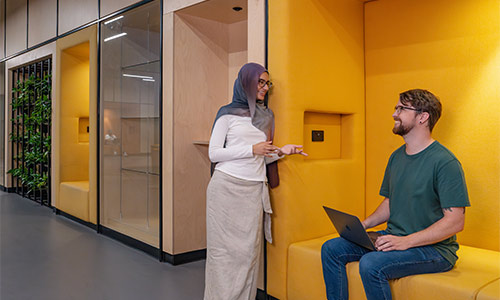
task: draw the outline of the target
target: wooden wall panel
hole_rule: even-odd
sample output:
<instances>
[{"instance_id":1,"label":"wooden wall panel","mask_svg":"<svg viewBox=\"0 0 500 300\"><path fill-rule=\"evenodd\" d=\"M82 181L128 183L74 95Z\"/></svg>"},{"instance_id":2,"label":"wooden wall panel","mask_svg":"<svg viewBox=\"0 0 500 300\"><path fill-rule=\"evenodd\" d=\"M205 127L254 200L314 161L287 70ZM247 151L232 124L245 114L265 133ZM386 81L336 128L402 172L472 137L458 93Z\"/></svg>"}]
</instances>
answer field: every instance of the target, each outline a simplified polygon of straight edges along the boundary
<instances>
[{"instance_id":1,"label":"wooden wall panel","mask_svg":"<svg viewBox=\"0 0 500 300\"><path fill-rule=\"evenodd\" d=\"M168 13L163 16L163 44L169 46L163 47L163 101L162 130L163 136L162 143L162 149L163 153L162 160L162 177L163 225L163 251L173 255L173 162L173 99L174 95L173 90L174 42L174 13Z\"/></svg>"},{"instance_id":2,"label":"wooden wall panel","mask_svg":"<svg viewBox=\"0 0 500 300\"><path fill-rule=\"evenodd\" d=\"M6 52L6 56L8 56L23 50L27 48L27 0L6 0L6 11L7 15L6 32L6 41L7 45Z\"/></svg>"},{"instance_id":3,"label":"wooden wall panel","mask_svg":"<svg viewBox=\"0 0 500 300\"><path fill-rule=\"evenodd\" d=\"M98 18L98 0L59 0L59 34L64 33L95 20Z\"/></svg>"},{"instance_id":4,"label":"wooden wall panel","mask_svg":"<svg viewBox=\"0 0 500 300\"><path fill-rule=\"evenodd\" d=\"M5 0L0 0L0 58L4 58L5 56L5 47L4 49L5 41L5 30L4 21L5 13L4 15L5 4Z\"/></svg>"},{"instance_id":5,"label":"wooden wall panel","mask_svg":"<svg viewBox=\"0 0 500 300\"><path fill-rule=\"evenodd\" d=\"M29 5L28 7L29 11L28 34L28 47L31 47L35 45L43 42L52 38L56 36L57 4L57 0L29 0Z\"/></svg>"},{"instance_id":6,"label":"wooden wall panel","mask_svg":"<svg viewBox=\"0 0 500 300\"><path fill-rule=\"evenodd\" d=\"M192 6L192 5L206 1L207 0L163 0L164 2L164 14L165 14L179 10L186 7Z\"/></svg>"},{"instance_id":7,"label":"wooden wall panel","mask_svg":"<svg viewBox=\"0 0 500 300\"><path fill-rule=\"evenodd\" d=\"M254 62L259 63L265 66L265 0L248 0L248 62Z\"/></svg>"},{"instance_id":8,"label":"wooden wall panel","mask_svg":"<svg viewBox=\"0 0 500 300\"><path fill-rule=\"evenodd\" d=\"M100 8L100 16L102 17L136 3L140 1L138 0L101 0L100 3L101 7Z\"/></svg>"},{"instance_id":9,"label":"wooden wall panel","mask_svg":"<svg viewBox=\"0 0 500 300\"><path fill-rule=\"evenodd\" d=\"M232 99L233 88L233 84L238 74L240 68L248 61L247 40L247 26L248 22L246 20L244 21L237 22L228 25L229 42L228 47L228 90L227 99Z\"/></svg>"},{"instance_id":10,"label":"wooden wall panel","mask_svg":"<svg viewBox=\"0 0 500 300\"><path fill-rule=\"evenodd\" d=\"M227 94L228 86L228 29L226 24L186 15L181 16L177 15L175 19L174 72L174 170L174 253L180 253L206 248L205 219L206 215L205 192L210 176L210 162L208 158L208 149L206 145L194 145L193 141L201 140L208 141L214 117L219 107L229 102Z\"/></svg>"}]
</instances>

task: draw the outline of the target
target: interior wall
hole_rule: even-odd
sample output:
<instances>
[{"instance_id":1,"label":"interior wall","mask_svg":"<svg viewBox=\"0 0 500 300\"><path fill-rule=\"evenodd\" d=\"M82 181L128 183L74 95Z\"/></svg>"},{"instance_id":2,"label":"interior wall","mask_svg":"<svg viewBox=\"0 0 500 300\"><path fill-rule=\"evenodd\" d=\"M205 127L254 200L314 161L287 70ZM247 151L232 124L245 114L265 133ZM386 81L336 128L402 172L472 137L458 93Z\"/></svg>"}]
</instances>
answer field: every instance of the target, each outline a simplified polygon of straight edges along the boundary
<instances>
[{"instance_id":1,"label":"interior wall","mask_svg":"<svg viewBox=\"0 0 500 300\"><path fill-rule=\"evenodd\" d=\"M20 51L26 49L27 45L27 0L6 0L6 45L6 57Z\"/></svg>"},{"instance_id":2,"label":"interior wall","mask_svg":"<svg viewBox=\"0 0 500 300\"><path fill-rule=\"evenodd\" d=\"M60 175L60 182L73 181L88 181L89 177L89 145L88 141L79 141L79 118L89 118L89 42L63 50L61 54L60 109Z\"/></svg>"},{"instance_id":3,"label":"interior wall","mask_svg":"<svg viewBox=\"0 0 500 300\"><path fill-rule=\"evenodd\" d=\"M193 5L205 1L195 0L164 1L163 38L163 88L163 195L163 250L171 255L206 248L205 233L205 193L209 178L208 142L214 117L219 107L231 101L233 84L240 67L248 61L248 57L254 57L253 61L264 63L264 31L255 33L248 26L246 21L241 21L231 9L235 3L244 7L247 1L214 1L205 4ZM263 0L250 0L248 12L242 11L239 18L246 16L264 26L265 14ZM228 8L230 13L221 12ZM194 224L188 220L197 220Z\"/></svg>"},{"instance_id":4,"label":"interior wall","mask_svg":"<svg viewBox=\"0 0 500 300\"><path fill-rule=\"evenodd\" d=\"M275 85L270 94L270 107L274 110L276 121L275 144L280 146L288 143L303 144L311 139L311 132L305 131L305 112L325 114L328 118L334 115L346 118L340 131L350 146L344 148L340 158L322 159L306 158L299 156L287 157L278 163L281 181L280 186L271 191L273 210L273 244L268 246L268 290L271 295L280 299L286 299L286 279L288 248L291 243L330 234L335 231L322 207L326 205L364 217L365 163L364 82L363 32L363 5L361 1L343 0L336 1L322 0L307 1L269 1L269 67L271 79ZM325 129L325 123L319 122L317 129Z\"/></svg>"},{"instance_id":5,"label":"interior wall","mask_svg":"<svg viewBox=\"0 0 500 300\"><path fill-rule=\"evenodd\" d=\"M121 9L129 6L138 2L140 2L140 0L100 0L100 13L101 17L105 16Z\"/></svg>"},{"instance_id":6,"label":"interior wall","mask_svg":"<svg viewBox=\"0 0 500 300\"><path fill-rule=\"evenodd\" d=\"M367 214L372 213L382 199L378 193L387 161L392 151L404 143L400 137L392 134L393 120L391 116L400 92L415 88L428 89L439 97L443 105L443 113L434 130L433 136L455 154L463 166L469 193L471 208L467 209L465 230L457 236L460 243L499 251L500 159L500 107L498 85L500 58L500 1L463 1L429 0L416 1L404 0L380 0L365 4L366 60L366 94Z\"/></svg>"},{"instance_id":7,"label":"interior wall","mask_svg":"<svg viewBox=\"0 0 500 300\"><path fill-rule=\"evenodd\" d=\"M57 0L30 0L28 8L29 10L28 43L28 47L31 47L35 45L43 42L52 38L56 36L57 8Z\"/></svg>"},{"instance_id":8,"label":"interior wall","mask_svg":"<svg viewBox=\"0 0 500 300\"><path fill-rule=\"evenodd\" d=\"M0 59L5 57L5 46L4 48L5 42L5 25L4 27L5 19L5 1L7 0L0 0Z\"/></svg>"},{"instance_id":9,"label":"interior wall","mask_svg":"<svg viewBox=\"0 0 500 300\"><path fill-rule=\"evenodd\" d=\"M248 21L246 20L244 21L238 22L227 25L228 33L228 91L226 99L229 101L232 99L234 81L237 77L239 70L248 60L247 30L248 25Z\"/></svg>"},{"instance_id":10,"label":"interior wall","mask_svg":"<svg viewBox=\"0 0 500 300\"><path fill-rule=\"evenodd\" d=\"M85 1L77 0L58 0L59 6L59 23L58 34L62 34L92 21L98 18L98 0L89 0Z\"/></svg>"},{"instance_id":11,"label":"interior wall","mask_svg":"<svg viewBox=\"0 0 500 300\"><path fill-rule=\"evenodd\" d=\"M206 248L206 218L205 192L210 176L210 162L208 156L208 149L206 145L194 145L193 141L209 141L212 123L217 110L220 106L229 102L227 93L228 89L228 26L222 23L184 14L177 14L175 18L174 34L175 38L174 51L175 55L174 64L174 102L173 179L173 196L175 209L173 222L174 238L173 252L179 253Z\"/></svg>"},{"instance_id":12,"label":"interior wall","mask_svg":"<svg viewBox=\"0 0 500 300\"><path fill-rule=\"evenodd\" d=\"M181 9L187 7L203 2L208 0L163 0L164 8L164 12L166 13L170 13Z\"/></svg>"}]
</instances>

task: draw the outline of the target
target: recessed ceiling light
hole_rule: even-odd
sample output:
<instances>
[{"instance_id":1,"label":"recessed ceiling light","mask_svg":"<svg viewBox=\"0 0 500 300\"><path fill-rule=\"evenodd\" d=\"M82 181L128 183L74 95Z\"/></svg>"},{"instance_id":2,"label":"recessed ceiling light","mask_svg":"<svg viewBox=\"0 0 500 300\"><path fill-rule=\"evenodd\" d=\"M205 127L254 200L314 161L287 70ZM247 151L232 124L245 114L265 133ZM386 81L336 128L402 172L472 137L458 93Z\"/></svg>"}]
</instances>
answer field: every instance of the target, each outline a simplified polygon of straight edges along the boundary
<instances>
[{"instance_id":1,"label":"recessed ceiling light","mask_svg":"<svg viewBox=\"0 0 500 300\"><path fill-rule=\"evenodd\" d=\"M146 76L131 74L124 74L121 76L126 77L136 78L145 79L150 79L150 80L154 78L150 76Z\"/></svg>"},{"instance_id":2,"label":"recessed ceiling light","mask_svg":"<svg viewBox=\"0 0 500 300\"><path fill-rule=\"evenodd\" d=\"M112 19L105 22L104 21L104 25L106 25L115 21L122 19L124 16L122 15L123 16L119 16L117 17Z\"/></svg>"},{"instance_id":3,"label":"recessed ceiling light","mask_svg":"<svg viewBox=\"0 0 500 300\"><path fill-rule=\"evenodd\" d=\"M104 39L104 42L107 42L114 39L127 35L127 33L125 32L123 33L122 33L109 37Z\"/></svg>"}]
</instances>

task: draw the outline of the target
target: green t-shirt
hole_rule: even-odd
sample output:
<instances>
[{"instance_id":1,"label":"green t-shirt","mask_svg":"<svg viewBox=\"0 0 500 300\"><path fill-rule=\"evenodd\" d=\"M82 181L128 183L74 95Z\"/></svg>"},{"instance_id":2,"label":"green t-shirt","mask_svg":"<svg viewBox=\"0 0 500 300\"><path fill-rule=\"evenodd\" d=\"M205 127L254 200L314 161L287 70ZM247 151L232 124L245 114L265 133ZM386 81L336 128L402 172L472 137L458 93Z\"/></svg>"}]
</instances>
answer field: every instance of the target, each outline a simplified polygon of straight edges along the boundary
<instances>
[{"instance_id":1,"label":"green t-shirt","mask_svg":"<svg viewBox=\"0 0 500 300\"><path fill-rule=\"evenodd\" d=\"M406 154L406 146L404 145L394 151L389 160L380 191L380 195L389 198L390 214L386 230L390 235L405 236L425 229L443 217L443 209L451 207L463 207L470 206L463 170L460 163L452 153L438 142L436 141L417 154L411 155ZM452 264L456 263L457 257L456 252L459 246L454 236L432 245L440 254Z\"/></svg>"}]
</instances>

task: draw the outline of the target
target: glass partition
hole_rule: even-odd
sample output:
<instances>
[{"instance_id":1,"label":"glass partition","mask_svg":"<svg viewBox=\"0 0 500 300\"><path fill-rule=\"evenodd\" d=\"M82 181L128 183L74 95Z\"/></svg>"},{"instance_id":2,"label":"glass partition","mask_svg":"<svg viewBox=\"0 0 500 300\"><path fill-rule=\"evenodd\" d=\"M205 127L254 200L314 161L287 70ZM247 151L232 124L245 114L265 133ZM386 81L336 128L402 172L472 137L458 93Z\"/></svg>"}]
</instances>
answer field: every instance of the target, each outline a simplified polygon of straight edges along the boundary
<instances>
[{"instance_id":1,"label":"glass partition","mask_svg":"<svg viewBox=\"0 0 500 300\"><path fill-rule=\"evenodd\" d=\"M160 94L161 80L160 57L160 20L161 16L159 0L104 21L101 25L101 80L100 155L101 159L100 172L100 199L101 210L100 223L104 226L158 248L159 244L159 196Z\"/></svg>"}]
</instances>

